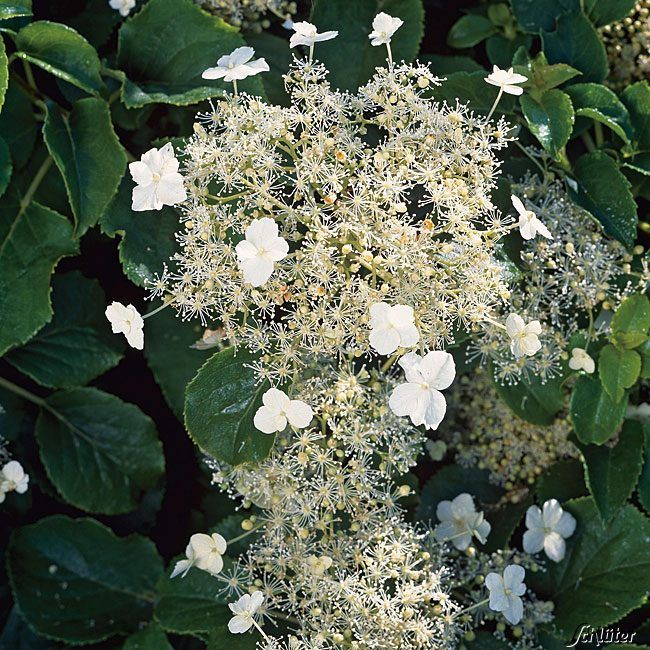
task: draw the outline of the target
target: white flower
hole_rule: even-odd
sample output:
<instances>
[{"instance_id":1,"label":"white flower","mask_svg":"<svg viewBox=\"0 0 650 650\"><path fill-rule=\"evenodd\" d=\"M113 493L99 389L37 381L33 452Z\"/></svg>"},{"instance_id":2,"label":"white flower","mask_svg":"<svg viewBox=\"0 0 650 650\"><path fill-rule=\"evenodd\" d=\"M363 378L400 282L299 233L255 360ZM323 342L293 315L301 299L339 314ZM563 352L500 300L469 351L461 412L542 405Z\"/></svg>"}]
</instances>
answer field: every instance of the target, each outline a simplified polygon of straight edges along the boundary
<instances>
[{"instance_id":1,"label":"white flower","mask_svg":"<svg viewBox=\"0 0 650 650\"><path fill-rule=\"evenodd\" d=\"M369 35L372 46L378 46L390 43L392 37L395 33L403 24L403 20L397 17L394 17L382 12L375 16L372 24L373 30Z\"/></svg>"},{"instance_id":2,"label":"white flower","mask_svg":"<svg viewBox=\"0 0 650 650\"><path fill-rule=\"evenodd\" d=\"M538 218L533 211L527 210L520 199L512 194L511 200L519 215L519 220L518 225L522 238L526 240L534 239L537 233L548 239L552 239L552 235L546 227Z\"/></svg>"},{"instance_id":3,"label":"white flower","mask_svg":"<svg viewBox=\"0 0 650 650\"><path fill-rule=\"evenodd\" d=\"M577 347L572 349L571 356L568 364L571 369L577 371L582 370L591 375L595 369L595 363L591 356L583 349Z\"/></svg>"},{"instance_id":4,"label":"white flower","mask_svg":"<svg viewBox=\"0 0 650 650\"><path fill-rule=\"evenodd\" d=\"M539 321L535 320L527 324L524 321L518 314L510 314L507 318L505 323L506 331L511 340L511 344L510 348L513 355L517 358L524 356L532 356L541 349L541 344L538 337L542 330Z\"/></svg>"},{"instance_id":5,"label":"white flower","mask_svg":"<svg viewBox=\"0 0 650 650\"><path fill-rule=\"evenodd\" d=\"M569 513L564 511L556 499L550 499L544 503L542 511L538 506L532 506L528 508L525 521L527 529L523 536L523 548L528 553L535 554L543 549L548 557L555 562L559 562L564 558L566 550L565 539L569 537L574 533L576 526L576 519Z\"/></svg>"},{"instance_id":6,"label":"white flower","mask_svg":"<svg viewBox=\"0 0 650 650\"><path fill-rule=\"evenodd\" d=\"M333 559L331 557L324 555L319 557L315 555L312 555L307 558L307 564L311 573L317 576L321 576L330 569L333 563Z\"/></svg>"},{"instance_id":7,"label":"white flower","mask_svg":"<svg viewBox=\"0 0 650 650\"><path fill-rule=\"evenodd\" d=\"M392 392L389 401L390 408L398 416L409 416L413 424L417 426L423 424L428 428L436 430L446 413L446 400L440 391L450 386L455 377L455 364L452 355L446 352L438 351L433 351L422 357L418 353L411 352L403 356L399 361L399 365L404 369L407 382L397 386Z\"/></svg>"},{"instance_id":8,"label":"white flower","mask_svg":"<svg viewBox=\"0 0 650 650\"><path fill-rule=\"evenodd\" d=\"M263 217L252 221L245 231L245 239L239 242L235 249L239 260L239 264L244 276L244 281L255 287L263 286L270 277L274 268L274 262L280 261L287 255L289 247L285 239L278 235L278 227L274 220L268 217Z\"/></svg>"},{"instance_id":9,"label":"white flower","mask_svg":"<svg viewBox=\"0 0 650 650\"><path fill-rule=\"evenodd\" d=\"M227 82L238 81L271 69L263 57L251 62L251 60L255 53L253 48L245 46L237 48L229 54L221 56L217 61L217 66L206 69L202 74L203 79L218 79L222 78Z\"/></svg>"},{"instance_id":10,"label":"white flower","mask_svg":"<svg viewBox=\"0 0 650 650\"><path fill-rule=\"evenodd\" d=\"M28 488L29 476L24 471L22 466L18 461L12 460L5 464L0 473L0 490L4 493L15 491L20 494L25 493Z\"/></svg>"},{"instance_id":11,"label":"white flower","mask_svg":"<svg viewBox=\"0 0 650 650\"><path fill-rule=\"evenodd\" d=\"M380 354L385 355L391 354L401 347L413 347L419 340L419 333L414 322L414 312L411 306L405 305L396 305L392 306L383 302L371 304L370 311L370 325L372 329L369 338L370 345Z\"/></svg>"},{"instance_id":12,"label":"white flower","mask_svg":"<svg viewBox=\"0 0 650 650\"><path fill-rule=\"evenodd\" d=\"M292 400L282 391L275 388L269 388L262 397L263 405L256 412L254 418L254 424L256 428L264 433L270 434L284 430L288 423L297 428L303 428L309 425L313 417L313 410L308 404L299 400Z\"/></svg>"},{"instance_id":13,"label":"white flower","mask_svg":"<svg viewBox=\"0 0 650 650\"><path fill-rule=\"evenodd\" d=\"M126 306L119 302L114 301L105 309L105 315L111 324L113 333L120 333L124 334L130 346L137 349L142 350L144 346L144 321L142 317L134 306L130 304Z\"/></svg>"},{"instance_id":14,"label":"white flower","mask_svg":"<svg viewBox=\"0 0 650 650\"><path fill-rule=\"evenodd\" d=\"M485 79L486 82L499 87L501 92L514 95L520 95L523 93L523 89L517 85L528 80L528 78L522 75L513 72L513 68L512 67L507 70L503 70L494 64L493 71Z\"/></svg>"},{"instance_id":15,"label":"white flower","mask_svg":"<svg viewBox=\"0 0 650 650\"><path fill-rule=\"evenodd\" d=\"M316 26L308 22L296 22L290 26L295 32L290 39L290 49L300 45L305 45L311 47L317 42L330 40L338 36L338 31L328 31L318 34Z\"/></svg>"},{"instance_id":16,"label":"white flower","mask_svg":"<svg viewBox=\"0 0 650 650\"><path fill-rule=\"evenodd\" d=\"M192 566L194 566L213 575L217 575L223 570L223 560L222 556L226 553L227 547L226 541L220 534L216 533L209 535L201 533L192 535L185 551L186 559L177 562L171 575L171 579L180 574L184 577Z\"/></svg>"},{"instance_id":17,"label":"white flower","mask_svg":"<svg viewBox=\"0 0 650 650\"><path fill-rule=\"evenodd\" d=\"M626 418L630 419L634 419L642 422L650 419L650 406L647 402L643 402L638 405L628 405L626 412Z\"/></svg>"},{"instance_id":18,"label":"white flower","mask_svg":"<svg viewBox=\"0 0 650 650\"><path fill-rule=\"evenodd\" d=\"M136 0L109 0L109 6L113 9L118 10L121 16L126 17L135 6L136 4Z\"/></svg>"},{"instance_id":19,"label":"white flower","mask_svg":"<svg viewBox=\"0 0 650 650\"><path fill-rule=\"evenodd\" d=\"M523 616L523 603L520 597L525 593L526 587L523 581L525 574L524 568L518 565L510 565L505 568L503 576L496 573L489 573L485 579L485 584L489 591L489 607L494 611L503 613L504 617L513 625L517 624Z\"/></svg>"},{"instance_id":20,"label":"white flower","mask_svg":"<svg viewBox=\"0 0 650 650\"><path fill-rule=\"evenodd\" d=\"M133 189L132 198L132 207L133 211L159 210L165 205L172 206L185 200L187 196L183 183L183 176L178 171L179 163L175 156L172 144L168 143L159 149L153 148L142 155L141 160L130 163L129 168L131 175L137 186Z\"/></svg>"},{"instance_id":21,"label":"white flower","mask_svg":"<svg viewBox=\"0 0 650 650\"><path fill-rule=\"evenodd\" d=\"M474 535L484 545L492 527L484 518L483 513L476 511L472 496L463 492L451 501L442 501L438 503L436 513L440 523L435 529L434 533L437 541L450 541L459 550L464 550L468 548Z\"/></svg>"},{"instance_id":22,"label":"white flower","mask_svg":"<svg viewBox=\"0 0 650 650\"><path fill-rule=\"evenodd\" d=\"M228 623L228 628L231 633L244 633L248 631L254 623L254 615L261 605L264 599L264 594L260 591L255 591L251 595L245 594L238 599L235 603L229 603L228 606L234 615Z\"/></svg>"}]
</instances>

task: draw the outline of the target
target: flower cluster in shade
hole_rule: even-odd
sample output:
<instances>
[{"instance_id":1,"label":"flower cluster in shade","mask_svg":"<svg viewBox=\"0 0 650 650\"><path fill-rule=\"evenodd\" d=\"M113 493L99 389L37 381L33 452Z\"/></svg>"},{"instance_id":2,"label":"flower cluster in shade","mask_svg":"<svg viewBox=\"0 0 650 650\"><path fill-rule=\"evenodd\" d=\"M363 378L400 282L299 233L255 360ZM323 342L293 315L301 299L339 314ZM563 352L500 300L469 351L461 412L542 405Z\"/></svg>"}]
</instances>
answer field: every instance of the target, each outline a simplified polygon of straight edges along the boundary
<instances>
[{"instance_id":1,"label":"flower cluster in shade","mask_svg":"<svg viewBox=\"0 0 650 650\"><path fill-rule=\"evenodd\" d=\"M220 17L229 24L256 33L269 29L274 22L282 22L283 26L290 27L292 17L297 13L298 5L295 0L193 0L206 11Z\"/></svg>"},{"instance_id":2,"label":"flower cluster in shade","mask_svg":"<svg viewBox=\"0 0 650 650\"><path fill-rule=\"evenodd\" d=\"M29 482L29 475L25 473L21 463L15 460L11 460L5 463L0 471L0 503L4 502L7 494L14 491L18 494L23 494L27 491Z\"/></svg>"}]
</instances>

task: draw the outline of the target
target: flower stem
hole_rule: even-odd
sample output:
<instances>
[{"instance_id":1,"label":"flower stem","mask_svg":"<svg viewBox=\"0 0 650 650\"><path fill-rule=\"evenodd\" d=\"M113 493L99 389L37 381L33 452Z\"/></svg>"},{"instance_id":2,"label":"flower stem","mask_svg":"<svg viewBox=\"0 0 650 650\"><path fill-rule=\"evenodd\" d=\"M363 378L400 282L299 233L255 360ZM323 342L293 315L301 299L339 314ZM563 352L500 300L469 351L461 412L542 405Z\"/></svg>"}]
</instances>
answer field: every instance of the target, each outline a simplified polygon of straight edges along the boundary
<instances>
[{"instance_id":1,"label":"flower stem","mask_svg":"<svg viewBox=\"0 0 650 650\"><path fill-rule=\"evenodd\" d=\"M142 315L143 320L152 316L156 314L171 304L171 302L162 302L164 303L154 310L146 314Z\"/></svg>"},{"instance_id":2,"label":"flower stem","mask_svg":"<svg viewBox=\"0 0 650 650\"><path fill-rule=\"evenodd\" d=\"M480 607L484 606L485 604L489 603L489 597L477 603L476 604L454 613L452 618L457 618L462 615Z\"/></svg>"},{"instance_id":3,"label":"flower stem","mask_svg":"<svg viewBox=\"0 0 650 650\"><path fill-rule=\"evenodd\" d=\"M388 56L389 69L392 73L393 69L393 60L391 47L389 42L386 44Z\"/></svg>"},{"instance_id":4,"label":"flower stem","mask_svg":"<svg viewBox=\"0 0 650 650\"><path fill-rule=\"evenodd\" d=\"M253 624L256 628L261 634L265 640L265 641L270 642L269 638L254 618L251 618Z\"/></svg>"},{"instance_id":5,"label":"flower stem","mask_svg":"<svg viewBox=\"0 0 650 650\"><path fill-rule=\"evenodd\" d=\"M47 173L53 161L52 157L48 155L39 168L34 176L32 181L20 202L20 209L17 218L21 217L29 206L37 190Z\"/></svg>"},{"instance_id":6,"label":"flower stem","mask_svg":"<svg viewBox=\"0 0 650 650\"><path fill-rule=\"evenodd\" d=\"M266 524L262 523L254 527L250 530L243 533L231 539L226 542L228 546L247 537L249 535L263 527Z\"/></svg>"},{"instance_id":7,"label":"flower stem","mask_svg":"<svg viewBox=\"0 0 650 650\"><path fill-rule=\"evenodd\" d=\"M503 88L501 87L500 86L498 94L493 105L488 114L486 119L489 120L494 112L498 104L503 93Z\"/></svg>"}]
</instances>

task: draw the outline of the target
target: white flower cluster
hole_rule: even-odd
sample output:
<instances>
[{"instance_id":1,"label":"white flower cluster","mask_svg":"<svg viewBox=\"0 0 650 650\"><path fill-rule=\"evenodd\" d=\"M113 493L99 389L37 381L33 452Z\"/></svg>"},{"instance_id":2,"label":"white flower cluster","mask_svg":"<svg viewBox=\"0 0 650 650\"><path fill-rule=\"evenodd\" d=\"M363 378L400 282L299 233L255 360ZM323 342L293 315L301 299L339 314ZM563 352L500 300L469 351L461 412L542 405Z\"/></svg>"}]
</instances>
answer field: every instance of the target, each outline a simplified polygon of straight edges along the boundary
<instances>
[{"instance_id":1,"label":"white flower cluster","mask_svg":"<svg viewBox=\"0 0 650 650\"><path fill-rule=\"evenodd\" d=\"M270 27L272 17L284 21L284 26L289 27L291 23L291 17L297 13L297 2L293 0L195 0L195 2L205 10L218 16L231 25L258 33Z\"/></svg>"},{"instance_id":2,"label":"white flower cluster","mask_svg":"<svg viewBox=\"0 0 650 650\"><path fill-rule=\"evenodd\" d=\"M18 461L12 460L5 464L0 471L0 503L4 502L7 493L14 491L19 494L23 494L28 490L29 475L25 473L21 464Z\"/></svg>"}]
</instances>

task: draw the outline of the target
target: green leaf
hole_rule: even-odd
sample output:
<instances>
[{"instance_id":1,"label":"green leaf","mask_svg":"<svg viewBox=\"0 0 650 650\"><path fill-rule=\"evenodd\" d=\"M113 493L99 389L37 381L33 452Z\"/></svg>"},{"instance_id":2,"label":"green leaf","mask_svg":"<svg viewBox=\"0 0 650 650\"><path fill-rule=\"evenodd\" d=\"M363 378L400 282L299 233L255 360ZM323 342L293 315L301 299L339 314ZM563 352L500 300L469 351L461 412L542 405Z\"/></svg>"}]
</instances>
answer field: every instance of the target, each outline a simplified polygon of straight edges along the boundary
<instances>
[{"instance_id":1,"label":"green leaf","mask_svg":"<svg viewBox=\"0 0 650 650\"><path fill-rule=\"evenodd\" d=\"M197 445L205 452L218 459L234 465L242 463L263 460L269 453L274 443L274 436L260 432L253 424L253 416L262 403L262 394L269 388L266 382L257 385L255 373L248 365L255 361L255 357L243 349L236 351L231 347L212 356L201 368L186 390L184 414L186 429Z\"/></svg>"},{"instance_id":2,"label":"green leaf","mask_svg":"<svg viewBox=\"0 0 650 650\"><path fill-rule=\"evenodd\" d=\"M650 425L646 422L643 426L644 443L643 466L638 486L638 491L639 499L646 512L650 513Z\"/></svg>"},{"instance_id":3,"label":"green leaf","mask_svg":"<svg viewBox=\"0 0 650 650\"><path fill-rule=\"evenodd\" d=\"M587 117L606 125L620 137L626 144L630 144L634 137L634 129L630 120L630 116L625 106L611 90L601 84L589 83L571 85L566 91L572 100L576 115Z\"/></svg>"},{"instance_id":4,"label":"green leaf","mask_svg":"<svg viewBox=\"0 0 650 650\"><path fill-rule=\"evenodd\" d=\"M392 38L391 45L394 61L412 61L417 55L424 32L424 12L421 0L335 0L314 0L310 21L318 27L320 31L335 29L339 31L338 38L316 44L315 57L324 64L330 71L329 79L332 85L343 90L355 90L371 78L377 66L386 66L387 51L385 47L372 47L368 36L372 29L372 22L376 14L382 11L402 19L404 23Z\"/></svg>"},{"instance_id":5,"label":"green leaf","mask_svg":"<svg viewBox=\"0 0 650 650\"><path fill-rule=\"evenodd\" d=\"M580 156L574 168L574 172L578 183L577 188L569 186L571 196L579 205L591 213L603 226L606 233L630 248L633 244L636 236L636 229L638 221L636 204L630 191L630 184L618 168L614 160L604 153L598 151Z\"/></svg>"},{"instance_id":6,"label":"green leaf","mask_svg":"<svg viewBox=\"0 0 650 650\"><path fill-rule=\"evenodd\" d=\"M527 94L520 96L520 104L530 130L547 152L556 159L570 138L574 121L574 112L571 100L567 94L557 89L545 91L538 102Z\"/></svg>"},{"instance_id":7,"label":"green leaf","mask_svg":"<svg viewBox=\"0 0 650 650\"><path fill-rule=\"evenodd\" d=\"M5 141L0 136L0 197L3 195L7 188L11 179L13 168L10 151Z\"/></svg>"},{"instance_id":8,"label":"green leaf","mask_svg":"<svg viewBox=\"0 0 650 650\"><path fill-rule=\"evenodd\" d=\"M46 21L37 21L22 28L16 38L17 56L76 86L89 94L96 95L101 91L104 85L100 73L100 62L96 51L79 33L63 24Z\"/></svg>"},{"instance_id":9,"label":"green leaf","mask_svg":"<svg viewBox=\"0 0 650 650\"><path fill-rule=\"evenodd\" d=\"M621 304L613 316L611 324L612 338L616 345L626 348L633 348L645 342L650 328L650 301L645 294L636 293L626 298Z\"/></svg>"},{"instance_id":10,"label":"green leaf","mask_svg":"<svg viewBox=\"0 0 650 650\"><path fill-rule=\"evenodd\" d=\"M434 74L441 77L452 73L461 72L473 72L482 71L485 75L485 69L471 57L463 56L450 56L434 54L426 54L419 57L420 61L429 63Z\"/></svg>"},{"instance_id":11,"label":"green leaf","mask_svg":"<svg viewBox=\"0 0 650 650\"><path fill-rule=\"evenodd\" d=\"M450 47L457 48L469 48L483 41L497 32L497 28L487 17L476 14L469 14L461 17L451 28L447 37L447 43Z\"/></svg>"},{"instance_id":12,"label":"green leaf","mask_svg":"<svg viewBox=\"0 0 650 650\"><path fill-rule=\"evenodd\" d=\"M116 634L130 633L150 619L156 582L162 572L162 562L152 542L140 535L118 538L109 528L92 519L73 519L57 515L42 519L36 523L15 530L11 537L7 554L8 571L13 594L22 614L37 633L50 638L59 639L75 645L100 641Z\"/></svg>"},{"instance_id":13,"label":"green leaf","mask_svg":"<svg viewBox=\"0 0 650 650\"><path fill-rule=\"evenodd\" d=\"M587 15L592 22L597 28L625 18L633 9L637 0L585 0L584 8Z\"/></svg>"},{"instance_id":14,"label":"green leaf","mask_svg":"<svg viewBox=\"0 0 650 650\"><path fill-rule=\"evenodd\" d=\"M554 498L561 502L574 498L588 495L588 490L585 484L584 473L580 462L575 459L566 459L556 463L539 478L535 486L535 491L538 501L542 503L552 498Z\"/></svg>"},{"instance_id":15,"label":"green leaf","mask_svg":"<svg viewBox=\"0 0 650 650\"><path fill-rule=\"evenodd\" d=\"M555 602L554 623L569 638L587 621L595 628L606 626L619 620L629 612L645 602L650 576L650 556L647 551L647 541L650 536L650 521L631 505L624 506L607 527L603 527L594 501L590 498L583 498L568 503L563 506L573 514L577 521L576 532L567 541L567 555L561 563L548 562L548 581L552 586L549 594Z\"/></svg>"},{"instance_id":16,"label":"green leaf","mask_svg":"<svg viewBox=\"0 0 650 650\"><path fill-rule=\"evenodd\" d=\"M4 39L0 36L0 111L1 111L4 101L9 79L8 60L6 54Z\"/></svg>"},{"instance_id":17,"label":"green leaf","mask_svg":"<svg viewBox=\"0 0 650 650\"><path fill-rule=\"evenodd\" d=\"M28 17L32 15L32 0L0 0L0 20L10 19L20 17Z\"/></svg>"},{"instance_id":18,"label":"green leaf","mask_svg":"<svg viewBox=\"0 0 650 650\"><path fill-rule=\"evenodd\" d=\"M638 150L650 150L650 86L647 81L640 81L627 87L620 97L622 101L628 109L631 119L631 121L636 133L636 145Z\"/></svg>"},{"instance_id":19,"label":"green leaf","mask_svg":"<svg viewBox=\"0 0 650 650\"><path fill-rule=\"evenodd\" d=\"M626 395L620 402L614 402L607 393L598 379L583 375L578 378L572 393L570 405L570 413L576 435L580 441L586 444L591 443L601 445L611 438L617 430L624 418L628 400Z\"/></svg>"},{"instance_id":20,"label":"green leaf","mask_svg":"<svg viewBox=\"0 0 650 650\"><path fill-rule=\"evenodd\" d=\"M118 11L114 10L105 0L87 0L82 11L72 18L68 20L68 24L72 27L88 40L92 45L98 49L107 42L116 26L120 24L122 19Z\"/></svg>"},{"instance_id":21,"label":"green leaf","mask_svg":"<svg viewBox=\"0 0 650 650\"><path fill-rule=\"evenodd\" d=\"M137 509L139 498L143 492L155 485L164 472L164 459L153 421L135 406L94 388L78 388L68 391L58 391L47 398L36 422L35 435L39 445L41 458L49 478L63 498L72 505L89 512L105 514L119 514Z\"/></svg>"},{"instance_id":22,"label":"green leaf","mask_svg":"<svg viewBox=\"0 0 650 650\"><path fill-rule=\"evenodd\" d=\"M43 637L37 636L30 628L25 620L21 615L17 607L14 605L10 612L0 635L0 647L4 650L58 650L58 645Z\"/></svg>"},{"instance_id":23,"label":"green leaf","mask_svg":"<svg viewBox=\"0 0 650 650\"><path fill-rule=\"evenodd\" d=\"M631 495L641 472L644 437L641 425L636 422L629 421L624 424L619 440L615 446L578 445L583 455L586 481L604 523L609 522L619 511Z\"/></svg>"},{"instance_id":24,"label":"green leaf","mask_svg":"<svg viewBox=\"0 0 650 650\"><path fill-rule=\"evenodd\" d=\"M64 180L68 196L77 223L76 232L79 237L97 223L114 195L124 174L126 163L126 155L113 130L108 104L100 99L88 98L74 102L70 115L65 115L56 107L49 105L43 131L45 142Z\"/></svg>"},{"instance_id":25,"label":"green leaf","mask_svg":"<svg viewBox=\"0 0 650 650\"><path fill-rule=\"evenodd\" d=\"M154 621L144 628L129 637L123 647L123 650L174 650L168 639L165 633L158 624Z\"/></svg>"},{"instance_id":26,"label":"green leaf","mask_svg":"<svg viewBox=\"0 0 650 650\"><path fill-rule=\"evenodd\" d=\"M580 12L565 13L558 18L556 30L551 32L546 29L542 34L543 50L550 64L565 63L579 70L583 75L582 80L586 82L602 82L608 74L608 68L606 52L600 36L588 19ZM538 2L534 3L539 6Z\"/></svg>"},{"instance_id":27,"label":"green leaf","mask_svg":"<svg viewBox=\"0 0 650 650\"><path fill-rule=\"evenodd\" d=\"M219 588L215 588L215 578L206 572L194 568L182 579L169 577L174 564L174 562L159 580L155 608L155 620L168 632L182 634L190 634L207 633L226 625L232 615L227 605L227 600L218 595ZM227 564L228 558L223 558Z\"/></svg>"},{"instance_id":28,"label":"green leaf","mask_svg":"<svg viewBox=\"0 0 650 650\"><path fill-rule=\"evenodd\" d=\"M642 379L646 379L650 378L650 340L646 340L641 346L639 346L637 350L641 356L641 367L640 376Z\"/></svg>"},{"instance_id":29,"label":"green leaf","mask_svg":"<svg viewBox=\"0 0 650 650\"><path fill-rule=\"evenodd\" d=\"M290 105L289 95L285 92L283 75L288 72L292 62L292 54L285 39L265 31L258 33L251 32L246 34L246 40L249 45L254 48L256 57L263 57L271 69L259 76L264 87L265 93L271 103L279 105Z\"/></svg>"},{"instance_id":30,"label":"green leaf","mask_svg":"<svg viewBox=\"0 0 650 650\"><path fill-rule=\"evenodd\" d=\"M506 642L496 637L490 632L479 631L475 636L476 638L471 641L464 641L463 644L468 650L508 650L511 646Z\"/></svg>"},{"instance_id":31,"label":"green leaf","mask_svg":"<svg viewBox=\"0 0 650 650\"><path fill-rule=\"evenodd\" d=\"M565 405L566 398L562 386L562 377L557 377L547 380L544 384L537 376L529 379L523 379L516 385L503 385L498 382L493 383L499 395L508 406L512 410L521 418L534 424L546 426L553 423L557 414Z\"/></svg>"},{"instance_id":32,"label":"green leaf","mask_svg":"<svg viewBox=\"0 0 650 650\"><path fill-rule=\"evenodd\" d=\"M622 166L633 170L645 176L650 176L650 152L645 152L643 153L635 154L631 159L627 158L625 160L622 164Z\"/></svg>"},{"instance_id":33,"label":"green leaf","mask_svg":"<svg viewBox=\"0 0 650 650\"><path fill-rule=\"evenodd\" d=\"M545 0L541 2L538 0L511 0L511 4L515 17L524 31L537 34L541 30L550 31L554 28L556 19L565 11L579 10L579 0Z\"/></svg>"},{"instance_id":34,"label":"green leaf","mask_svg":"<svg viewBox=\"0 0 650 650\"><path fill-rule=\"evenodd\" d=\"M626 389L631 388L636 382L639 377L641 366L641 356L633 350L622 350L608 343L600 352L598 367L599 376L604 387L610 397L616 402L620 402L625 394Z\"/></svg>"},{"instance_id":35,"label":"green leaf","mask_svg":"<svg viewBox=\"0 0 650 650\"><path fill-rule=\"evenodd\" d=\"M5 97L5 102L0 115L0 136L8 145L15 167L20 169L27 163L35 143L38 129L32 110L32 105L26 94L19 90L17 85L12 80L9 84Z\"/></svg>"},{"instance_id":36,"label":"green leaf","mask_svg":"<svg viewBox=\"0 0 650 650\"><path fill-rule=\"evenodd\" d=\"M32 201L26 208L20 208L18 199L10 189L0 200L0 267L2 271L0 277L0 356L10 348L28 341L53 316L50 301L50 277L58 261L64 256L74 254L78 248L72 237L72 227L64 217Z\"/></svg>"},{"instance_id":37,"label":"green leaf","mask_svg":"<svg viewBox=\"0 0 650 650\"><path fill-rule=\"evenodd\" d=\"M200 350L190 347L201 339L204 329L197 320L183 321L172 308L166 309L147 320L146 334L147 340L144 351L147 362L170 407L177 417L182 420L186 387L209 357L215 353L214 349Z\"/></svg>"},{"instance_id":38,"label":"green leaf","mask_svg":"<svg viewBox=\"0 0 650 650\"><path fill-rule=\"evenodd\" d=\"M224 89L232 90L232 84L219 81L204 80L201 76L204 70L215 65L218 58L245 44L241 36L235 28L228 25L219 18L206 13L190 0L150 0L134 17L124 22L119 31L118 42L118 64L126 76L122 90L122 100L128 108L136 108L152 103L187 105L223 94ZM263 94L259 75L238 83L241 89L259 95Z\"/></svg>"},{"instance_id":39,"label":"green leaf","mask_svg":"<svg viewBox=\"0 0 650 650\"><path fill-rule=\"evenodd\" d=\"M532 45L532 36L525 34L517 34L514 39L507 38L497 33L486 40L486 51L490 63L506 69L511 66L513 58L518 50L522 47L527 50Z\"/></svg>"},{"instance_id":40,"label":"green leaf","mask_svg":"<svg viewBox=\"0 0 650 650\"><path fill-rule=\"evenodd\" d=\"M113 334L104 313L106 303L103 291L96 280L87 279L80 273L75 271L62 276L54 276L52 285L53 320L40 330L27 344L8 353L4 359L38 383L47 387L66 388L83 385L115 366L121 358L124 347L123 341Z\"/></svg>"}]
</instances>

